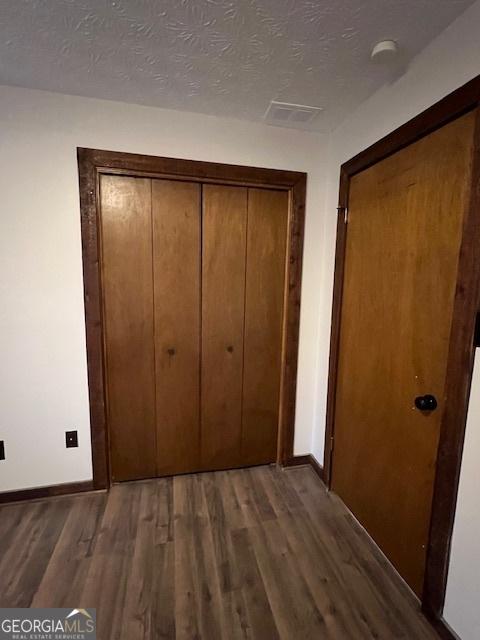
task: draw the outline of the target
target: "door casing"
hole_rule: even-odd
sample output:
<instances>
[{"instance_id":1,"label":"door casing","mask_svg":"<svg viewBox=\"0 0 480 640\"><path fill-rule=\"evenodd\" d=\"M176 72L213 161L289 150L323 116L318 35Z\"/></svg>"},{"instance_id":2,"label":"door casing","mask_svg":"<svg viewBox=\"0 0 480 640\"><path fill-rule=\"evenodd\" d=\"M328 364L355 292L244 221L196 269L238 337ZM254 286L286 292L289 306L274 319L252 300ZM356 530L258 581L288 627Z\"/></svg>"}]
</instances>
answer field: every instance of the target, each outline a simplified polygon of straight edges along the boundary
<instances>
[{"instance_id":1,"label":"door casing","mask_svg":"<svg viewBox=\"0 0 480 640\"><path fill-rule=\"evenodd\" d=\"M177 159L82 148L77 148L79 180L87 354L88 382L89 389L93 478L94 489L108 489L111 484L106 403L104 332L102 314L102 289L100 269L100 228L99 217L100 199L99 186L101 174L153 178L281 190L288 192L287 247L285 265L284 312L282 346L277 463L287 465L293 460L293 452L300 309L300 302L307 173Z\"/></svg>"},{"instance_id":2,"label":"door casing","mask_svg":"<svg viewBox=\"0 0 480 640\"><path fill-rule=\"evenodd\" d=\"M424 584L422 595L422 608L433 624L440 624L444 606L451 540L453 528L474 358L474 337L476 317L480 307L480 75L342 165L340 171L337 229L328 386L324 465L324 477L327 485L331 487L331 464L334 440L335 404L346 243L348 228L348 200L350 179L358 173L468 112L476 109L472 179L468 209L464 221L447 365L446 386L447 401L441 425Z\"/></svg>"}]
</instances>

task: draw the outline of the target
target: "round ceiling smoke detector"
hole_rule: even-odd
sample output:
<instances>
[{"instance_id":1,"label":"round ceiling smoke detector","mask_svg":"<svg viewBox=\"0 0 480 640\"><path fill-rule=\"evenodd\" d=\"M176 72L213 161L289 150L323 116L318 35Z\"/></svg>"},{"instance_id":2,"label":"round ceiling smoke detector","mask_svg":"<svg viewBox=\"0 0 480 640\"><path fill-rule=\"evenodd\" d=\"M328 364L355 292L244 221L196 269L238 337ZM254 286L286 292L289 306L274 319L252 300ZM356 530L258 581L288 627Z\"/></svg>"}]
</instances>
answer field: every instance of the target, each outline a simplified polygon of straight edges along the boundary
<instances>
[{"instance_id":1,"label":"round ceiling smoke detector","mask_svg":"<svg viewBox=\"0 0 480 640\"><path fill-rule=\"evenodd\" d=\"M398 46L396 42L392 40L385 40L376 44L373 49L371 53L371 59L376 62L389 62L395 58L398 52Z\"/></svg>"}]
</instances>

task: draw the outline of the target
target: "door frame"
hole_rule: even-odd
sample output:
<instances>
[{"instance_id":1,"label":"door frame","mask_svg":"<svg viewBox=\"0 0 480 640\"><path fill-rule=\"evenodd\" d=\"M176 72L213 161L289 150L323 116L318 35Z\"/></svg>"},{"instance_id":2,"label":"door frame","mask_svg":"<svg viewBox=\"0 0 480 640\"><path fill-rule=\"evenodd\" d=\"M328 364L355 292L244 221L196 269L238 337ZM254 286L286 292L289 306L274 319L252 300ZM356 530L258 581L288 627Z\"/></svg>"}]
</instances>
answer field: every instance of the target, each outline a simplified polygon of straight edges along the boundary
<instances>
[{"instance_id":1,"label":"door frame","mask_svg":"<svg viewBox=\"0 0 480 640\"><path fill-rule=\"evenodd\" d=\"M108 489L111 484L106 407L106 377L104 330L103 326L99 218L100 203L99 192L100 176L104 174L154 178L281 190L289 192L289 202L285 269L284 304L277 463L287 465L293 458L301 286L307 173L152 156L77 147L79 182L87 360L94 489Z\"/></svg>"},{"instance_id":2,"label":"door frame","mask_svg":"<svg viewBox=\"0 0 480 640\"><path fill-rule=\"evenodd\" d=\"M475 349L474 338L476 315L480 308L480 76L478 76L382 139L341 165L338 210L328 385L324 464L324 480L331 489L332 459L334 438L335 408L346 242L348 227L348 203L350 178L471 110L477 109L475 126L471 192L464 222L460 252L458 277L455 295L446 374L446 394L448 398L441 424L424 584L422 596L422 608L431 621L439 621L443 613L452 533L453 529Z\"/></svg>"}]
</instances>

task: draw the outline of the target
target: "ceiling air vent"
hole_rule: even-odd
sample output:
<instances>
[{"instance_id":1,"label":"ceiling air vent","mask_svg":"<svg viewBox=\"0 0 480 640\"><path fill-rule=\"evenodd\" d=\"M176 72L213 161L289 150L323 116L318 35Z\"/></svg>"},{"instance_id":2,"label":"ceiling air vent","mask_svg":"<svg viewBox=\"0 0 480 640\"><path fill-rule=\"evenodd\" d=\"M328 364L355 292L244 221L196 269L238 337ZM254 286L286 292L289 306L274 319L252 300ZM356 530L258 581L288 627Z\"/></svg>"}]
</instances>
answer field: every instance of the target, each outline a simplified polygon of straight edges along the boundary
<instances>
[{"instance_id":1,"label":"ceiling air vent","mask_svg":"<svg viewBox=\"0 0 480 640\"><path fill-rule=\"evenodd\" d=\"M322 107L318 107L275 101L271 101L269 106L265 114L264 119L268 122L274 124L286 126L310 124L323 109Z\"/></svg>"}]
</instances>

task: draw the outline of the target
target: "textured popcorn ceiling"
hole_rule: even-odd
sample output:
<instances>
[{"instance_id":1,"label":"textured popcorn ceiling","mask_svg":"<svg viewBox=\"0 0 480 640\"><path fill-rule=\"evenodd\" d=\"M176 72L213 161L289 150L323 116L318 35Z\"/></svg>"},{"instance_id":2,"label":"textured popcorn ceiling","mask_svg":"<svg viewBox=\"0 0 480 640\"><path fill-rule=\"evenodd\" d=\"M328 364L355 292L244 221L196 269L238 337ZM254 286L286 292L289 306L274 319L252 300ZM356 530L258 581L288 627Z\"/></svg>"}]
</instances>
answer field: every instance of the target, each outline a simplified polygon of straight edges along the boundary
<instances>
[{"instance_id":1,"label":"textured popcorn ceiling","mask_svg":"<svg viewBox=\"0 0 480 640\"><path fill-rule=\"evenodd\" d=\"M380 86L402 72L402 67L474 0L55 0L0 0L0 84L13 85L258 121L262 119L271 99L325 107L310 128L325 130L332 128ZM385 38L397 40L402 48L401 64L389 69L370 62L369 56L373 43Z\"/></svg>"}]
</instances>

